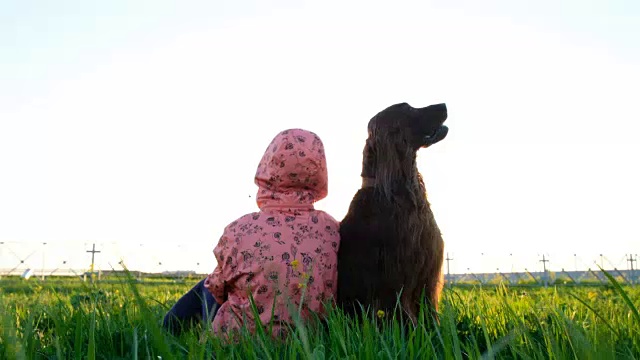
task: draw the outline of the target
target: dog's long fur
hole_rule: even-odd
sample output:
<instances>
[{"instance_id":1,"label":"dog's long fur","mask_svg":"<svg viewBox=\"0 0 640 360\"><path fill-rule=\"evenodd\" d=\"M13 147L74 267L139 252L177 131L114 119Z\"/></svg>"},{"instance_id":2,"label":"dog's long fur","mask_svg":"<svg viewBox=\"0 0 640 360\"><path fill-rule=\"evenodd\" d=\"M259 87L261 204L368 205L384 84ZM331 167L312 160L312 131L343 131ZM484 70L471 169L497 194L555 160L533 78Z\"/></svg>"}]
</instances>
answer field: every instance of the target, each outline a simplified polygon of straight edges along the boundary
<instances>
[{"instance_id":1,"label":"dog's long fur","mask_svg":"<svg viewBox=\"0 0 640 360\"><path fill-rule=\"evenodd\" d=\"M360 312L361 306L374 312L381 310L389 314L395 310L399 298L402 309L410 319L416 320L422 300L425 297L437 318L438 303L443 284L442 270L444 243L426 196L425 185L416 165L417 150L421 147L411 143L414 137L410 123L398 121L383 127L379 125L381 121L393 122L393 119L380 119L384 110L370 121L369 134L363 153L363 186L355 195L340 228L341 242L338 257L338 303L347 314L356 314ZM386 114L387 118L395 116Z\"/></svg>"}]
</instances>

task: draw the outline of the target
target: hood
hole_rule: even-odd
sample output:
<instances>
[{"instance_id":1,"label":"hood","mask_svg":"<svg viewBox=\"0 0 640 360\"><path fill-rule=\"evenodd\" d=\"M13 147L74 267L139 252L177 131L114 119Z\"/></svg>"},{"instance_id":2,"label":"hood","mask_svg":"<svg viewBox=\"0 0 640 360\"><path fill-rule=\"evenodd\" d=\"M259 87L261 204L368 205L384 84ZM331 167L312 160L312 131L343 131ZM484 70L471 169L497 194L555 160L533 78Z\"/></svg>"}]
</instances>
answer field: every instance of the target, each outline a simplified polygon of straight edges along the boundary
<instances>
[{"instance_id":1,"label":"hood","mask_svg":"<svg viewBox=\"0 0 640 360\"><path fill-rule=\"evenodd\" d=\"M326 197L328 192L328 179L324 146L321 140L315 133L301 129L290 129L281 132L273 139L264 154L256 171L255 182L258 187L257 204L261 210L269 207L278 208L304 208L313 209L313 203Z\"/></svg>"}]
</instances>

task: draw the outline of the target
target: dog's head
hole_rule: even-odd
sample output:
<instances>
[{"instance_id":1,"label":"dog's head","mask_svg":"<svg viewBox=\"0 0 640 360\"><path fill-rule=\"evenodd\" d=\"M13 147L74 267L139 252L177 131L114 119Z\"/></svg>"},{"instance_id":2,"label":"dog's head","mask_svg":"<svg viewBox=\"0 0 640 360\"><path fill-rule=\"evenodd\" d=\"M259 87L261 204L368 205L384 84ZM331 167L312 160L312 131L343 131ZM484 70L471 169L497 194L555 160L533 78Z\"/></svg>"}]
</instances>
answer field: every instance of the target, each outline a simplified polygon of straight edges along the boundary
<instances>
[{"instance_id":1,"label":"dog's head","mask_svg":"<svg viewBox=\"0 0 640 360\"><path fill-rule=\"evenodd\" d=\"M368 185L381 188L389 189L392 183L400 183L408 181L418 174L415 164L416 154L419 149L428 147L442 140L447 136L448 128L443 124L447 118L447 109L445 104L438 104L416 109L406 103L400 103L389 107L375 115L368 123L368 137L364 151L362 176ZM371 179L375 179L372 184Z\"/></svg>"},{"instance_id":2,"label":"dog's head","mask_svg":"<svg viewBox=\"0 0 640 360\"><path fill-rule=\"evenodd\" d=\"M396 142L401 142L407 145L412 149L416 151L421 148L425 148L434 144L442 140L447 136L448 128L443 124L447 118L447 109L445 103L433 105L422 108L415 108L406 103L399 103L391 106L380 112L369 121L368 130L370 138L385 136L393 137Z\"/></svg>"}]
</instances>

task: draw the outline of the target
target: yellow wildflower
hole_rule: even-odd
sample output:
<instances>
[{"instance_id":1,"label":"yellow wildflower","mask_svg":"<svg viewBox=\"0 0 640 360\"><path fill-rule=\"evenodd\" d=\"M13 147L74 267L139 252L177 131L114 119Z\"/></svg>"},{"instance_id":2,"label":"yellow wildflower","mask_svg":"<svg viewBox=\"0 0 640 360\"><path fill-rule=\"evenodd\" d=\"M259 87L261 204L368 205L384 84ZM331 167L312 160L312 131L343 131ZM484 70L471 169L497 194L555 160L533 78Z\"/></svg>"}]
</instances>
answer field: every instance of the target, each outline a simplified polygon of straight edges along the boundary
<instances>
[{"instance_id":1,"label":"yellow wildflower","mask_svg":"<svg viewBox=\"0 0 640 360\"><path fill-rule=\"evenodd\" d=\"M385 316L385 312L382 310L378 310L377 313L378 318L383 318Z\"/></svg>"},{"instance_id":2,"label":"yellow wildflower","mask_svg":"<svg viewBox=\"0 0 640 360\"><path fill-rule=\"evenodd\" d=\"M298 283L298 287L299 289L304 287L306 285L302 283Z\"/></svg>"},{"instance_id":3,"label":"yellow wildflower","mask_svg":"<svg viewBox=\"0 0 640 360\"><path fill-rule=\"evenodd\" d=\"M295 269L299 264L299 262L296 258L296 260L294 260L291 262L291 266Z\"/></svg>"},{"instance_id":4,"label":"yellow wildflower","mask_svg":"<svg viewBox=\"0 0 640 360\"><path fill-rule=\"evenodd\" d=\"M302 278L306 280L309 279L310 275L309 277L309 274L305 273L302 273Z\"/></svg>"}]
</instances>

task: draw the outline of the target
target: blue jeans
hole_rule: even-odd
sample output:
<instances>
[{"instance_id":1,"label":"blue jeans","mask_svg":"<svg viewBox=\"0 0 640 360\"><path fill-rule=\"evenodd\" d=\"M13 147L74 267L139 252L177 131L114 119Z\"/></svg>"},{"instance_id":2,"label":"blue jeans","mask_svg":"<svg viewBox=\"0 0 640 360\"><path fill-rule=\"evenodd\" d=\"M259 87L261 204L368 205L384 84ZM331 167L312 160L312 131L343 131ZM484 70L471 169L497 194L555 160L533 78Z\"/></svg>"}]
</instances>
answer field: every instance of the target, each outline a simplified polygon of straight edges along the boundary
<instances>
[{"instance_id":1,"label":"blue jeans","mask_svg":"<svg viewBox=\"0 0 640 360\"><path fill-rule=\"evenodd\" d=\"M218 310L219 306L212 294L204 286L204 279L203 279L178 300L164 317L163 323L163 327L175 335L179 335L182 331L186 330L197 323L206 319L206 323L210 324Z\"/></svg>"}]
</instances>

